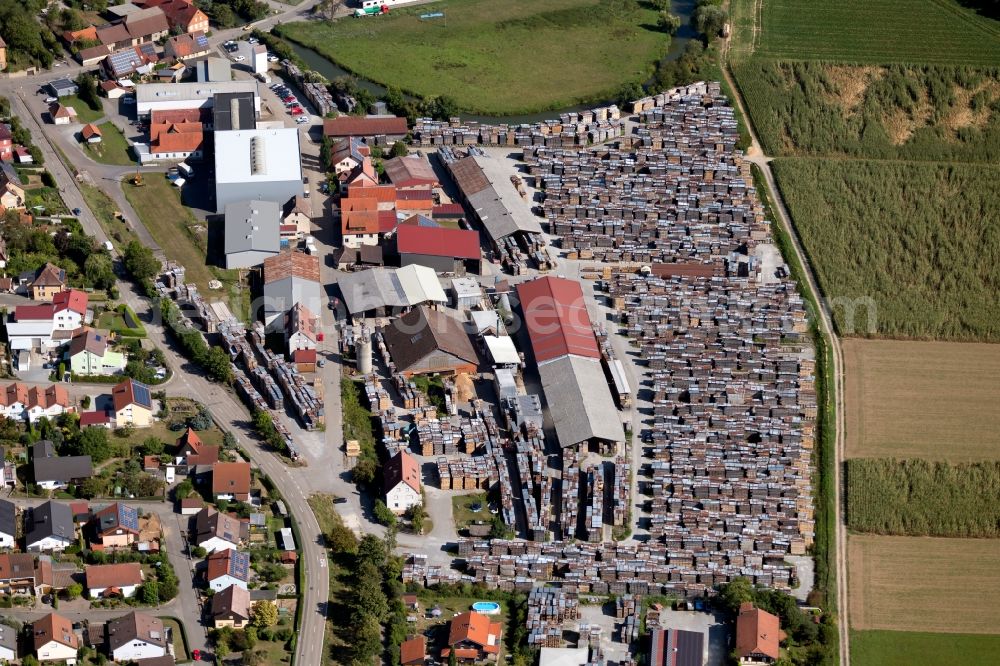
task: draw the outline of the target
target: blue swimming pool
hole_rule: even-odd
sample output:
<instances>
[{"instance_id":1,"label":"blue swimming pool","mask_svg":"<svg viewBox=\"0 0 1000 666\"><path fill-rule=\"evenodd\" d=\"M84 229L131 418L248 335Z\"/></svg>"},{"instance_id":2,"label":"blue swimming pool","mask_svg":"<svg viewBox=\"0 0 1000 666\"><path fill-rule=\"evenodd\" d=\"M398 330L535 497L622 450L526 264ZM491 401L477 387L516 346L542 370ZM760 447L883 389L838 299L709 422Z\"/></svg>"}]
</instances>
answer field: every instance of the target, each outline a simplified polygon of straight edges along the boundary
<instances>
[{"instance_id":1,"label":"blue swimming pool","mask_svg":"<svg viewBox=\"0 0 1000 666\"><path fill-rule=\"evenodd\" d=\"M472 610L487 615L499 614L501 609L499 604L495 602L483 601L472 603Z\"/></svg>"}]
</instances>

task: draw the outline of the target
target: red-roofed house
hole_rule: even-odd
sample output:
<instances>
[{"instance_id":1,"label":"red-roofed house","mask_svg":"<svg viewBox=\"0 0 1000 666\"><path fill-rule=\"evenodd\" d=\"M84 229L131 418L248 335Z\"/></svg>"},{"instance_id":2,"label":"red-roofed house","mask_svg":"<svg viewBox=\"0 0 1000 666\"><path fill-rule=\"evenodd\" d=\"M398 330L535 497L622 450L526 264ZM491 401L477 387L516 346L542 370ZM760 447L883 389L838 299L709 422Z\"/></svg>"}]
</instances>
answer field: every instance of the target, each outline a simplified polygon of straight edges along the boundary
<instances>
[{"instance_id":1,"label":"red-roofed house","mask_svg":"<svg viewBox=\"0 0 1000 666\"><path fill-rule=\"evenodd\" d=\"M384 171L390 182L400 189L431 189L440 187L440 183L429 161L424 157L416 155L408 155L408 156L392 158L384 162Z\"/></svg>"},{"instance_id":2,"label":"red-roofed house","mask_svg":"<svg viewBox=\"0 0 1000 666\"><path fill-rule=\"evenodd\" d=\"M762 666L772 664L780 658L780 643L785 637L785 633L780 630L780 622L778 617L755 607L752 603L746 602L740 606L736 629L736 643L735 654L741 666Z\"/></svg>"},{"instance_id":3,"label":"red-roofed house","mask_svg":"<svg viewBox=\"0 0 1000 666\"><path fill-rule=\"evenodd\" d=\"M436 271L461 274L466 272L479 273L481 255L478 231L455 229L432 226L412 225L400 225L396 232L396 242L401 266L416 264L432 268Z\"/></svg>"},{"instance_id":4,"label":"red-roofed house","mask_svg":"<svg viewBox=\"0 0 1000 666\"><path fill-rule=\"evenodd\" d=\"M218 462L212 466L212 493L215 500L222 499L240 501L244 502L248 501L250 496L251 480L250 465L246 462Z\"/></svg>"},{"instance_id":5,"label":"red-roofed house","mask_svg":"<svg viewBox=\"0 0 1000 666\"><path fill-rule=\"evenodd\" d=\"M179 473L190 473L197 465L212 465L219 462L219 446L204 444L193 429L189 428L176 441L178 448L176 455L176 461Z\"/></svg>"},{"instance_id":6,"label":"red-roofed house","mask_svg":"<svg viewBox=\"0 0 1000 666\"><path fill-rule=\"evenodd\" d=\"M12 134L10 128L7 124L0 123L0 161L11 161L13 158L13 145Z\"/></svg>"},{"instance_id":7,"label":"red-roofed house","mask_svg":"<svg viewBox=\"0 0 1000 666\"><path fill-rule=\"evenodd\" d=\"M147 427L151 425L153 420L153 404L150 390L148 386L133 379L127 379L118 384L113 388L112 392L115 426L120 427L131 425L137 427Z\"/></svg>"},{"instance_id":8,"label":"red-roofed house","mask_svg":"<svg viewBox=\"0 0 1000 666\"><path fill-rule=\"evenodd\" d=\"M448 658L454 649L457 661L478 661L486 659L495 660L500 652L502 628L500 623L491 622L489 617L480 613L469 611L454 617L450 624L449 635L446 649L442 649L441 655L444 660Z\"/></svg>"},{"instance_id":9,"label":"red-roofed house","mask_svg":"<svg viewBox=\"0 0 1000 666\"><path fill-rule=\"evenodd\" d=\"M84 571L89 597L93 599L115 594L128 598L134 595L138 587L142 584L144 577L140 562L98 565L87 565Z\"/></svg>"},{"instance_id":10,"label":"red-roofed house","mask_svg":"<svg viewBox=\"0 0 1000 666\"><path fill-rule=\"evenodd\" d=\"M333 138L357 137L372 140L381 137L386 142L391 143L405 138L408 132L406 118L391 116L369 116L365 117L349 116L340 116L332 119L325 119L323 129L324 135Z\"/></svg>"},{"instance_id":11,"label":"red-roofed house","mask_svg":"<svg viewBox=\"0 0 1000 666\"><path fill-rule=\"evenodd\" d=\"M426 657L426 639L424 635L420 635L407 639L400 644L400 662L401 666L421 666L425 663Z\"/></svg>"},{"instance_id":12,"label":"red-roofed house","mask_svg":"<svg viewBox=\"0 0 1000 666\"><path fill-rule=\"evenodd\" d=\"M66 274L65 270L51 263L46 263L36 274L35 278L29 286L33 300L47 302L51 302L57 294L63 290L67 283Z\"/></svg>"},{"instance_id":13,"label":"red-roofed house","mask_svg":"<svg viewBox=\"0 0 1000 666\"><path fill-rule=\"evenodd\" d=\"M150 139L148 156L145 161L169 160L202 159L204 146L204 127L201 122L193 121L182 121L180 122L151 123L149 131Z\"/></svg>"},{"instance_id":14,"label":"red-roofed house","mask_svg":"<svg viewBox=\"0 0 1000 666\"><path fill-rule=\"evenodd\" d=\"M401 451L386 462L383 472L387 507L394 513L402 516L410 507L422 504L419 464L414 457L405 451Z\"/></svg>"},{"instance_id":15,"label":"red-roofed house","mask_svg":"<svg viewBox=\"0 0 1000 666\"><path fill-rule=\"evenodd\" d=\"M102 140L102 133L98 126L92 123L85 124L80 132L81 138L88 143L100 143Z\"/></svg>"},{"instance_id":16,"label":"red-roofed house","mask_svg":"<svg viewBox=\"0 0 1000 666\"><path fill-rule=\"evenodd\" d=\"M141 7L159 7L166 16L171 29L177 29L187 33L206 32L210 29L209 20L206 14L187 0L138 0L135 4Z\"/></svg>"},{"instance_id":17,"label":"red-roofed house","mask_svg":"<svg viewBox=\"0 0 1000 666\"><path fill-rule=\"evenodd\" d=\"M84 292L79 290L67 290L56 293L51 299L52 302L40 305L21 305L15 307L13 317L7 323L7 331L12 350L25 350L38 349L44 352L48 352L70 341L74 332L87 322L88 295Z\"/></svg>"},{"instance_id":18,"label":"red-roofed house","mask_svg":"<svg viewBox=\"0 0 1000 666\"><path fill-rule=\"evenodd\" d=\"M80 645L80 640L74 632L71 620L52 612L35 621L31 626L32 644L38 661L66 661L70 663L75 663Z\"/></svg>"}]
</instances>

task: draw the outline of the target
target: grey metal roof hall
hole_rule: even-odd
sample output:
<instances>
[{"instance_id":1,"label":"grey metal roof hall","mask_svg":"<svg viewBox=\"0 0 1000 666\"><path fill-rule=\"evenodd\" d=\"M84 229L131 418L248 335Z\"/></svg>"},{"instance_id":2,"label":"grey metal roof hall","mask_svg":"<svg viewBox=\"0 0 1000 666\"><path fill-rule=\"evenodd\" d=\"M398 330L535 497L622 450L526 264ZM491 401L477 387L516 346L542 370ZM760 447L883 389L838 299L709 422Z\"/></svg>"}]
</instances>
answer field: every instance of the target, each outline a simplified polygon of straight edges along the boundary
<instances>
[{"instance_id":1,"label":"grey metal roof hall","mask_svg":"<svg viewBox=\"0 0 1000 666\"><path fill-rule=\"evenodd\" d=\"M256 125L256 118L253 94L248 92L237 92L233 93L216 93L213 104L213 127L215 131L255 129Z\"/></svg>"},{"instance_id":2,"label":"grey metal roof hall","mask_svg":"<svg viewBox=\"0 0 1000 666\"><path fill-rule=\"evenodd\" d=\"M225 239L224 244L227 268L247 268L260 263L267 257L278 254L280 247L280 227L279 205L271 201L250 200L227 204L225 208Z\"/></svg>"},{"instance_id":3,"label":"grey metal roof hall","mask_svg":"<svg viewBox=\"0 0 1000 666\"><path fill-rule=\"evenodd\" d=\"M608 390L607 381L599 360L572 355L566 355L541 364L538 368L547 405L558 440L562 448L593 440L620 442L626 440L619 413Z\"/></svg>"}]
</instances>

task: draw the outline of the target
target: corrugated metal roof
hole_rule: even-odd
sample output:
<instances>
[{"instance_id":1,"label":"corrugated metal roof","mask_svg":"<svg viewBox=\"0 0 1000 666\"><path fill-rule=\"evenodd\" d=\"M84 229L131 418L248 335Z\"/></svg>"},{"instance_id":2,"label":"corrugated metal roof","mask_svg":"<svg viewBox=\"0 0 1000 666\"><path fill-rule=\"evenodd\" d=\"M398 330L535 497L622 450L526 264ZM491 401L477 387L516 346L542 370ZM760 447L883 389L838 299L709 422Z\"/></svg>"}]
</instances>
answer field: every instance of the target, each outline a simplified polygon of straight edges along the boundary
<instances>
[{"instance_id":1,"label":"corrugated metal roof","mask_svg":"<svg viewBox=\"0 0 1000 666\"><path fill-rule=\"evenodd\" d=\"M565 356L539 366L539 373L547 405L560 446L567 447L593 439L619 442L625 439L620 416L609 392L605 376L598 359Z\"/></svg>"},{"instance_id":2,"label":"corrugated metal roof","mask_svg":"<svg viewBox=\"0 0 1000 666\"><path fill-rule=\"evenodd\" d=\"M568 354L591 358L600 358L600 353L594 334L581 287L577 282L557 277L545 277L518 285L517 290L536 361L539 365Z\"/></svg>"}]
</instances>

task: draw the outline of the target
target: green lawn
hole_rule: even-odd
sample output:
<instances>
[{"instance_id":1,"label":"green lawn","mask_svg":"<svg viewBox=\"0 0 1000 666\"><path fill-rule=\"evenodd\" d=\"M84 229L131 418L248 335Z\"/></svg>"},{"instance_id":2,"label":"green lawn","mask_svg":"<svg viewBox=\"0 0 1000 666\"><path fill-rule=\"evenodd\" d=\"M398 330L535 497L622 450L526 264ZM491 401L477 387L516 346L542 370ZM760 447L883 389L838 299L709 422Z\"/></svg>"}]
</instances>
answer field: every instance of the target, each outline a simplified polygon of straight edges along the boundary
<instances>
[{"instance_id":1,"label":"green lawn","mask_svg":"<svg viewBox=\"0 0 1000 666\"><path fill-rule=\"evenodd\" d=\"M103 313L98 317L97 328L119 333L121 335L131 337L145 337L146 331L139 320L139 327L133 328L129 327L126 322L123 315L114 311L108 311Z\"/></svg>"},{"instance_id":2,"label":"green lawn","mask_svg":"<svg viewBox=\"0 0 1000 666\"><path fill-rule=\"evenodd\" d=\"M236 297L239 272L208 265L206 259L208 244L206 224L197 220L188 208L181 204L180 194L165 177L159 174L148 174L140 187L124 181L122 186L127 198L156 242L170 259L176 260L186 267L186 281L195 283L203 295L211 300L218 298L225 300L227 296L234 315L246 319L247 303ZM214 292L208 288L208 282L214 279L222 281L227 289Z\"/></svg>"},{"instance_id":3,"label":"green lawn","mask_svg":"<svg viewBox=\"0 0 1000 666\"><path fill-rule=\"evenodd\" d=\"M132 165L136 161L131 157L127 140L120 130L111 122L107 122L98 126L102 133L102 142L95 144L85 144L85 150L89 156L97 162L114 165Z\"/></svg>"},{"instance_id":4,"label":"green lawn","mask_svg":"<svg viewBox=\"0 0 1000 666\"><path fill-rule=\"evenodd\" d=\"M791 59L841 60L847 62L903 62L982 65L1000 64L1000 24L962 7L954 0L845 0L838 2L823 0L766 0L757 18L762 28L755 46L755 54ZM742 8L735 12L739 28L747 26ZM752 0L738 0L738 4L752 4Z\"/></svg>"},{"instance_id":5,"label":"green lawn","mask_svg":"<svg viewBox=\"0 0 1000 666\"><path fill-rule=\"evenodd\" d=\"M488 524L492 519L492 515L489 510L488 500L486 492L467 495L454 496L452 499L452 505L453 519L456 530L460 530L477 521L482 521ZM478 503L482 508L476 513L469 508Z\"/></svg>"},{"instance_id":6,"label":"green lawn","mask_svg":"<svg viewBox=\"0 0 1000 666\"><path fill-rule=\"evenodd\" d=\"M393 8L389 16L342 19L332 23L325 21L295 22L278 27L279 34L314 49L357 75L425 97L445 95L452 97L463 111L497 114L524 113L604 100L618 91L624 83L645 81L670 42L668 36L656 28L657 12L647 3L636 0L458 0L443 0L427 7ZM421 20L418 15L432 11L446 14L442 19Z\"/></svg>"},{"instance_id":7,"label":"green lawn","mask_svg":"<svg viewBox=\"0 0 1000 666\"><path fill-rule=\"evenodd\" d=\"M94 110L78 97L74 95L59 98L59 103L64 106L72 107L77 113L77 122L84 124L93 122L105 116L104 109Z\"/></svg>"},{"instance_id":8,"label":"green lawn","mask_svg":"<svg viewBox=\"0 0 1000 666\"><path fill-rule=\"evenodd\" d=\"M959 634L881 631L851 631L851 661L858 666L937 666L945 664L956 666L969 666L995 663L1000 650L1000 635Z\"/></svg>"}]
</instances>

